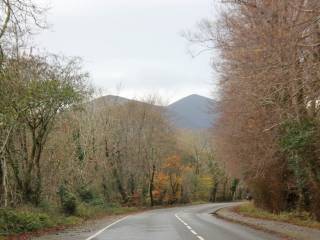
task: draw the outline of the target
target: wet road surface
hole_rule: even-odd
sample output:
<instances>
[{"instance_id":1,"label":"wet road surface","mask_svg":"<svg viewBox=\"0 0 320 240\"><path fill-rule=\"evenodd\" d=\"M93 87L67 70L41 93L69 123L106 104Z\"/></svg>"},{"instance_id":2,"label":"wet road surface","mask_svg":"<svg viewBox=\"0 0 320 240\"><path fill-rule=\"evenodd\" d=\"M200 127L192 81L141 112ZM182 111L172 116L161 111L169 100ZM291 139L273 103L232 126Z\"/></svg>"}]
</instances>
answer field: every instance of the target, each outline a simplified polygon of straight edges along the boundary
<instances>
[{"instance_id":1,"label":"wet road surface","mask_svg":"<svg viewBox=\"0 0 320 240\"><path fill-rule=\"evenodd\" d=\"M207 204L194 206L163 209L149 211L129 216L108 226L86 240L280 240L276 236L244 226L216 218L211 213L224 206L229 206L233 204Z\"/></svg>"}]
</instances>

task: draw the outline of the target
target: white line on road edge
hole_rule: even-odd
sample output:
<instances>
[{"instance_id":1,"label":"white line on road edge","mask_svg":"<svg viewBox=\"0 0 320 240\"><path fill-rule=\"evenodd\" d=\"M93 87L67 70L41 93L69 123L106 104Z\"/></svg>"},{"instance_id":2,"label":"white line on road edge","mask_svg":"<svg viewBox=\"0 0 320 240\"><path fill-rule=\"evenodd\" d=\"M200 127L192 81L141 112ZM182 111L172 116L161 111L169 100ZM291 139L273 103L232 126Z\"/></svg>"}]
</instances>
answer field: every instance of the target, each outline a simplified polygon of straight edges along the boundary
<instances>
[{"instance_id":1,"label":"white line on road edge","mask_svg":"<svg viewBox=\"0 0 320 240\"><path fill-rule=\"evenodd\" d=\"M109 228L122 221L126 219L127 218L129 217L127 216L125 217L120 219L107 226L96 233L85 240L91 240L93 239L105 231Z\"/></svg>"},{"instance_id":2,"label":"white line on road edge","mask_svg":"<svg viewBox=\"0 0 320 240\"><path fill-rule=\"evenodd\" d=\"M204 238L197 234L197 232L196 232L191 228L193 227L191 227L182 219L176 214L175 213L175 217L189 229L191 233L192 233L200 240L205 240Z\"/></svg>"},{"instance_id":3,"label":"white line on road edge","mask_svg":"<svg viewBox=\"0 0 320 240\"><path fill-rule=\"evenodd\" d=\"M195 235L199 235L193 230L190 231Z\"/></svg>"}]
</instances>

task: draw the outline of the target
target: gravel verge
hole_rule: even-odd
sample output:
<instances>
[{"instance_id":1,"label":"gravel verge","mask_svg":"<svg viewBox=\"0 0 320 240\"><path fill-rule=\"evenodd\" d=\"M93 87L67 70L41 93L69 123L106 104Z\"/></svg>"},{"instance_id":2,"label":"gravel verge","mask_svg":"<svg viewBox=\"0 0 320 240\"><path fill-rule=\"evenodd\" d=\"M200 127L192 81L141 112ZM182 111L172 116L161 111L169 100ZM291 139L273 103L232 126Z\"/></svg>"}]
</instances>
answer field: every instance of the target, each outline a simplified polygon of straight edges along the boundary
<instances>
[{"instance_id":1,"label":"gravel verge","mask_svg":"<svg viewBox=\"0 0 320 240\"><path fill-rule=\"evenodd\" d=\"M224 219L249 226L257 229L276 234L285 238L285 239L308 240L320 240L320 230L299 226L292 224L278 221L274 221L255 218L249 217L244 216L233 211L233 208L223 208L214 213L217 216Z\"/></svg>"}]
</instances>

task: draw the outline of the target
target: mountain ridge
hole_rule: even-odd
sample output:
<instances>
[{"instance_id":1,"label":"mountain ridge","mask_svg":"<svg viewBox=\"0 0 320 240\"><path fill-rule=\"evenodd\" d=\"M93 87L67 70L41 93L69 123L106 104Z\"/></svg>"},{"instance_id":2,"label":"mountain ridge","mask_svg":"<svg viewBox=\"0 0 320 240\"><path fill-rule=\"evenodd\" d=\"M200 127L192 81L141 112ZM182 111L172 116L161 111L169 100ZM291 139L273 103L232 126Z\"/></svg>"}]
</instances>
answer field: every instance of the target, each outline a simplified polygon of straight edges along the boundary
<instances>
[{"instance_id":1,"label":"mountain ridge","mask_svg":"<svg viewBox=\"0 0 320 240\"><path fill-rule=\"evenodd\" d=\"M207 129L213 126L215 121L218 116L217 107L217 102L213 99L203 96L196 94L191 94L176 101L166 106L162 106L166 111L170 120L174 126L180 129L189 129L194 130ZM114 95L106 95L93 100L93 102L108 102L121 104L126 103L132 101L143 103L145 104L146 102L141 101Z\"/></svg>"},{"instance_id":2,"label":"mountain ridge","mask_svg":"<svg viewBox=\"0 0 320 240\"><path fill-rule=\"evenodd\" d=\"M217 116L217 111L216 113L217 106L217 102L213 99L196 94L192 94L181 99L171 104L167 107L169 114L169 116L174 124L179 128L192 129L207 129L212 127Z\"/></svg>"}]
</instances>

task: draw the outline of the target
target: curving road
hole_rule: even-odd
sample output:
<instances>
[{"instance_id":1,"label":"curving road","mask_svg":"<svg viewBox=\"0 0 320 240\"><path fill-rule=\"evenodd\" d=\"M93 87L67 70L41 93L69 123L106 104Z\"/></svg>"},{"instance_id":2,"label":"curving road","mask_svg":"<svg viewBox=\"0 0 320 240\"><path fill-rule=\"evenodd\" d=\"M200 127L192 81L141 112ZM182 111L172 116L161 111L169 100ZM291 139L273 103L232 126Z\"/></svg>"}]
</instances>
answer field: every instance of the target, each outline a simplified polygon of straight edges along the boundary
<instances>
[{"instance_id":1,"label":"curving road","mask_svg":"<svg viewBox=\"0 0 320 240\"><path fill-rule=\"evenodd\" d=\"M222 207L233 205L235 205L234 204L222 204L209 204L194 206L154 210L132 215L118 221L108 226L86 240L276 240L280 239L275 236L240 225L232 223L217 218L209 214Z\"/></svg>"}]
</instances>

